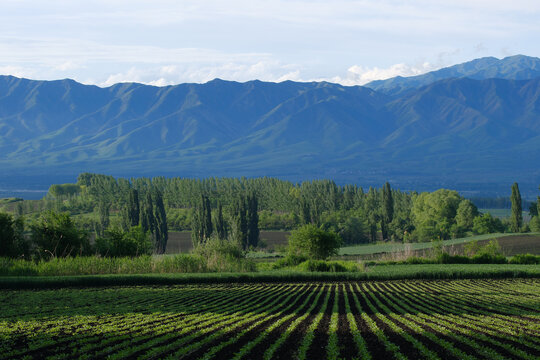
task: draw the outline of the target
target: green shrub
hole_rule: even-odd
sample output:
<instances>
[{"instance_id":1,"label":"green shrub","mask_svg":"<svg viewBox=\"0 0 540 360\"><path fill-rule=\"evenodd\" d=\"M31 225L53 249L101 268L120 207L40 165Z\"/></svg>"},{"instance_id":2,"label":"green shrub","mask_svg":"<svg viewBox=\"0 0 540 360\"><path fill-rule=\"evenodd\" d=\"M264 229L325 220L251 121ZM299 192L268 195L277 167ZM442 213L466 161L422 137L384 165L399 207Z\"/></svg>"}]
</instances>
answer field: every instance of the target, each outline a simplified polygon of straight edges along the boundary
<instances>
[{"instance_id":1,"label":"green shrub","mask_svg":"<svg viewBox=\"0 0 540 360\"><path fill-rule=\"evenodd\" d=\"M99 255L107 257L115 257L147 255L152 254L152 243L148 234L143 231L140 225L131 228L128 232L125 232L117 229L107 230L105 236L96 239L96 250Z\"/></svg>"},{"instance_id":2,"label":"green shrub","mask_svg":"<svg viewBox=\"0 0 540 360\"><path fill-rule=\"evenodd\" d=\"M526 254L518 254L514 256L509 260L510 265L511 264L524 264L529 265L540 264L540 255Z\"/></svg>"},{"instance_id":3,"label":"green shrub","mask_svg":"<svg viewBox=\"0 0 540 360\"><path fill-rule=\"evenodd\" d=\"M296 266L305 261L309 259L305 256L298 255L292 254L288 254L285 257L280 259L273 263L272 268L277 269Z\"/></svg>"},{"instance_id":4,"label":"green shrub","mask_svg":"<svg viewBox=\"0 0 540 360\"><path fill-rule=\"evenodd\" d=\"M22 218L14 219L12 215L0 212L0 256L16 258L20 257L25 258L29 258L30 249L30 245L23 235L24 229L24 222Z\"/></svg>"},{"instance_id":5,"label":"green shrub","mask_svg":"<svg viewBox=\"0 0 540 360\"><path fill-rule=\"evenodd\" d=\"M68 213L57 213L52 210L41 215L37 223L31 226L32 233L31 237L32 241L36 244L39 258L44 257L61 257L83 255L88 254L91 248L88 237L85 231L79 230L74 223Z\"/></svg>"},{"instance_id":6,"label":"green shrub","mask_svg":"<svg viewBox=\"0 0 540 360\"><path fill-rule=\"evenodd\" d=\"M502 255L497 255L486 253L481 253L483 254L478 254L472 257L471 259L471 263L478 264L505 264L508 262L506 258Z\"/></svg>"},{"instance_id":7,"label":"green shrub","mask_svg":"<svg viewBox=\"0 0 540 360\"><path fill-rule=\"evenodd\" d=\"M242 249L235 243L231 241L218 239L219 238L212 238L207 241L198 245L194 250L194 254L204 259L206 263L207 271L214 271L237 272L252 271L256 271L256 267L254 263L246 258Z\"/></svg>"},{"instance_id":8,"label":"green shrub","mask_svg":"<svg viewBox=\"0 0 540 360\"><path fill-rule=\"evenodd\" d=\"M312 272L350 272L359 271L359 267L355 264L351 262L339 261L310 260L307 260L299 265L298 267L300 270Z\"/></svg>"},{"instance_id":9,"label":"green shrub","mask_svg":"<svg viewBox=\"0 0 540 360\"><path fill-rule=\"evenodd\" d=\"M311 259L318 259L323 260L333 255L337 255L339 248L342 244L342 240L339 235L332 231L325 231L311 224L303 226L296 230L293 230L289 238L289 246L288 253L300 256L305 256Z\"/></svg>"}]
</instances>

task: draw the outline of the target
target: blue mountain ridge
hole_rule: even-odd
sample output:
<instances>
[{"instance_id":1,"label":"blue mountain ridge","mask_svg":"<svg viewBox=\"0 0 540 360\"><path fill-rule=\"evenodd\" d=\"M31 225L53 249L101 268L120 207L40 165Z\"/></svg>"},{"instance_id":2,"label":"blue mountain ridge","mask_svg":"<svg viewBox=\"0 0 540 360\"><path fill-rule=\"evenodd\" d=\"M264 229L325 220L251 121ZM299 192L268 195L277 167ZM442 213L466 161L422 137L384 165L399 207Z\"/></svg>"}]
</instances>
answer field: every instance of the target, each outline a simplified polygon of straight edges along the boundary
<instances>
[{"instance_id":1,"label":"blue mountain ridge","mask_svg":"<svg viewBox=\"0 0 540 360\"><path fill-rule=\"evenodd\" d=\"M117 84L106 88L81 84L72 80L38 81L0 75L0 166L4 171L3 182L8 185L19 177L34 177L41 182L52 176L73 177L84 170L122 176L274 176L294 180L331 178L339 182L353 182L362 185L378 185L388 180L395 186L416 190L450 187L465 191L504 192L514 180L533 195L540 183L540 79L537 73L539 59L519 56L504 59L484 58L422 76L426 84L420 87L418 79L402 86L407 91L391 92L359 86L346 86L324 82L305 83L288 81L277 83L254 81L241 83L216 79L204 84L183 84L161 87L132 83ZM466 72L472 76L455 76Z\"/></svg>"}]
</instances>

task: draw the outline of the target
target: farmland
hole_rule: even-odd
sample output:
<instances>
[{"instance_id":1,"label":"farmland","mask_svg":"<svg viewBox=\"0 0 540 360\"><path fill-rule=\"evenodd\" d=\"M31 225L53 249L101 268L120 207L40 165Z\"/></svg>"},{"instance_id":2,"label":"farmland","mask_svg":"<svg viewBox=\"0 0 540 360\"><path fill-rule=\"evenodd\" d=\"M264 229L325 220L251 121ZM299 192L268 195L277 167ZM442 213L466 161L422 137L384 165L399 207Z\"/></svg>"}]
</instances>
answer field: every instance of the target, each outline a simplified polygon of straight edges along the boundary
<instances>
[{"instance_id":1,"label":"farmland","mask_svg":"<svg viewBox=\"0 0 540 360\"><path fill-rule=\"evenodd\" d=\"M517 358L532 359L540 357L540 279L471 279L467 280L421 280L344 282L187 284L170 286L135 286L30 290L5 290L1 292L0 325L0 358L168 358L210 359L247 358L311 359L390 358L404 359L431 358L473 359L478 358L500 359Z\"/></svg>"}]
</instances>

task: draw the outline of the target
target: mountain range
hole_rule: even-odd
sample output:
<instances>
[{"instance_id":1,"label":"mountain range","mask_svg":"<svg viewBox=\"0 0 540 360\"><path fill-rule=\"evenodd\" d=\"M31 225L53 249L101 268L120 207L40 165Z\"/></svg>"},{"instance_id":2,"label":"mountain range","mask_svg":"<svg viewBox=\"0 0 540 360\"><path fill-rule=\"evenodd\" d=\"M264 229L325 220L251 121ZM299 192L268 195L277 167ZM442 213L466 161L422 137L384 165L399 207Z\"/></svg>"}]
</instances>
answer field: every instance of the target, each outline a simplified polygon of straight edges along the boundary
<instances>
[{"instance_id":1,"label":"mountain range","mask_svg":"<svg viewBox=\"0 0 540 360\"><path fill-rule=\"evenodd\" d=\"M540 182L540 59L519 55L502 59L484 58L418 76L371 82L365 86L346 86L325 82L270 82L252 81L241 83L216 79L204 84L183 84L161 87L126 82L105 88L77 83L72 80L40 81L0 75L0 166L3 170L0 185L20 184L23 179L46 183L62 177L73 179L80 171L100 172L120 176L275 176L295 181L316 178L332 178L338 182L380 186L385 181L403 189L421 190L445 187L485 194L506 194L514 180L533 197Z\"/></svg>"}]
</instances>

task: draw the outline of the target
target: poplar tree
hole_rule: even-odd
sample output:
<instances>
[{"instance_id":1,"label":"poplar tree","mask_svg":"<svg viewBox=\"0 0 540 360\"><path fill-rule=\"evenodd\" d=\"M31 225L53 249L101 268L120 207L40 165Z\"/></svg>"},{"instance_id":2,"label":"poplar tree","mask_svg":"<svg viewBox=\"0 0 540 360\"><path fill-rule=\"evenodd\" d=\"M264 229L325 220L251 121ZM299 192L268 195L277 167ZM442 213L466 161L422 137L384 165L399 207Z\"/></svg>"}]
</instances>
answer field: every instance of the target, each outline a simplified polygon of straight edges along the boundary
<instances>
[{"instance_id":1,"label":"poplar tree","mask_svg":"<svg viewBox=\"0 0 540 360\"><path fill-rule=\"evenodd\" d=\"M246 203L245 198L241 196L237 199L233 205L231 214L232 222L233 239L245 250L248 248L248 227L247 214Z\"/></svg>"},{"instance_id":2,"label":"poplar tree","mask_svg":"<svg viewBox=\"0 0 540 360\"><path fill-rule=\"evenodd\" d=\"M154 220L153 203L151 193L149 190L146 195L145 201L141 212L140 213L140 224L144 232L148 232L154 233Z\"/></svg>"},{"instance_id":3,"label":"poplar tree","mask_svg":"<svg viewBox=\"0 0 540 360\"><path fill-rule=\"evenodd\" d=\"M219 239L225 240L227 237L227 230L225 222L223 217L222 206L220 202L218 205L216 218L215 219L215 226L217 235Z\"/></svg>"},{"instance_id":4,"label":"poplar tree","mask_svg":"<svg viewBox=\"0 0 540 360\"><path fill-rule=\"evenodd\" d=\"M511 213L510 226L512 232L520 232L523 222L522 213L522 202L520 193L519 188L517 183L512 184L511 201Z\"/></svg>"},{"instance_id":5,"label":"poplar tree","mask_svg":"<svg viewBox=\"0 0 540 360\"><path fill-rule=\"evenodd\" d=\"M129 217L130 226L139 226L140 210L138 191L135 189L131 188L129 192L128 203L128 219Z\"/></svg>"},{"instance_id":6,"label":"poplar tree","mask_svg":"<svg viewBox=\"0 0 540 360\"><path fill-rule=\"evenodd\" d=\"M247 241L248 245L252 247L256 247L258 243L260 233L258 224L259 220L258 213L258 200L255 194L253 193L247 197L247 229L248 227Z\"/></svg>"},{"instance_id":7,"label":"poplar tree","mask_svg":"<svg viewBox=\"0 0 540 360\"><path fill-rule=\"evenodd\" d=\"M382 204L381 229L383 240L385 240L389 238L388 234L389 226L393 219L394 201L393 202L392 191L390 185L387 181L383 186L382 193Z\"/></svg>"},{"instance_id":8,"label":"poplar tree","mask_svg":"<svg viewBox=\"0 0 540 360\"><path fill-rule=\"evenodd\" d=\"M377 191L372 187L370 187L365 200L364 205L364 209L368 222L370 234L370 238L371 242L377 242L377 223L379 222L380 216L378 212L379 206L379 201Z\"/></svg>"},{"instance_id":9,"label":"poplar tree","mask_svg":"<svg viewBox=\"0 0 540 360\"><path fill-rule=\"evenodd\" d=\"M166 213L161 192L157 188L154 192L154 201L155 205L153 211L154 209L154 233L155 247L156 253L161 254L165 253L167 243L168 239L168 230L166 217Z\"/></svg>"},{"instance_id":10,"label":"poplar tree","mask_svg":"<svg viewBox=\"0 0 540 360\"><path fill-rule=\"evenodd\" d=\"M199 202L193 213L192 230L192 238L195 246L204 243L208 239L209 239L213 231L211 215L211 211L210 202L207 196L201 195Z\"/></svg>"}]
</instances>

